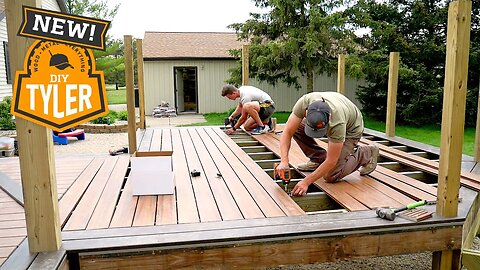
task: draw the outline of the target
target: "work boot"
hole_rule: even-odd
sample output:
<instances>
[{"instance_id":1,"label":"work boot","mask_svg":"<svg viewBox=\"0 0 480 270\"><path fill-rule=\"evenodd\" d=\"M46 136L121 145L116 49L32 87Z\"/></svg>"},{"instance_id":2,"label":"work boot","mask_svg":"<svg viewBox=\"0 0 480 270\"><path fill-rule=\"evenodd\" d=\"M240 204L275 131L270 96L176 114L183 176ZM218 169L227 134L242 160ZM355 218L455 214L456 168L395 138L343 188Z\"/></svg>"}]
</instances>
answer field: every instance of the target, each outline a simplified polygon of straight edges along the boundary
<instances>
[{"instance_id":1,"label":"work boot","mask_svg":"<svg viewBox=\"0 0 480 270\"><path fill-rule=\"evenodd\" d=\"M297 167L298 170L303 171L315 171L320 165L320 163L317 163L309 160L308 162L300 164Z\"/></svg>"},{"instance_id":2,"label":"work boot","mask_svg":"<svg viewBox=\"0 0 480 270\"><path fill-rule=\"evenodd\" d=\"M374 171L377 165L377 161L379 154L379 147L375 145L369 145L368 147L370 148L372 152L371 157L368 163L362 167L359 171L361 176L366 175Z\"/></svg>"}]
</instances>

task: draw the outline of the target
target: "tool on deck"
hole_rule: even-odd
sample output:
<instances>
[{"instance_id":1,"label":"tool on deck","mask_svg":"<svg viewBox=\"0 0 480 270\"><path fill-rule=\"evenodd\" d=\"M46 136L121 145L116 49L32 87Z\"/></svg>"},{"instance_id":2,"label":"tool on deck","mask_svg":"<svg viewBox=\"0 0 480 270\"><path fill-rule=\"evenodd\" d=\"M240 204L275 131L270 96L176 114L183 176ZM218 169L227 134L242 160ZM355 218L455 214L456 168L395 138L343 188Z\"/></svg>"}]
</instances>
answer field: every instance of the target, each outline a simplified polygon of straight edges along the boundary
<instances>
[{"instance_id":1,"label":"tool on deck","mask_svg":"<svg viewBox=\"0 0 480 270\"><path fill-rule=\"evenodd\" d=\"M200 171L198 171L195 169L191 171L191 175L192 177L196 177L200 176Z\"/></svg>"},{"instance_id":2,"label":"tool on deck","mask_svg":"<svg viewBox=\"0 0 480 270\"><path fill-rule=\"evenodd\" d=\"M394 210L390 208L378 208L376 211L377 216L383 219L386 219L392 221L396 218L396 213L398 213L405 210L412 209L427 204L427 200L423 200L405 206Z\"/></svg>"},{"instance_id":3,"label":"tool on deck","mask_svg":"<svg viewBox=\"0 0 480 270\"><path fill-rule=\"evenodd\" d=\"M278 163L274 163L274 180L279 179L281 179L284 186L285 191L288 195L288 185L291 179L291 171L290 167L280 168Z\"/></svg>"},{"instance_id":4,"label":"tool on deck","mask_svg":"<svg viewBox=\"0 0 480 270\"><path fill-rule=\"evenodd\" d=\"M113 156L114 156L124 153L128 153L128 147L122 147L122 148L114 150L109 150L109 154Z\"/></svg>"}]
</instances>

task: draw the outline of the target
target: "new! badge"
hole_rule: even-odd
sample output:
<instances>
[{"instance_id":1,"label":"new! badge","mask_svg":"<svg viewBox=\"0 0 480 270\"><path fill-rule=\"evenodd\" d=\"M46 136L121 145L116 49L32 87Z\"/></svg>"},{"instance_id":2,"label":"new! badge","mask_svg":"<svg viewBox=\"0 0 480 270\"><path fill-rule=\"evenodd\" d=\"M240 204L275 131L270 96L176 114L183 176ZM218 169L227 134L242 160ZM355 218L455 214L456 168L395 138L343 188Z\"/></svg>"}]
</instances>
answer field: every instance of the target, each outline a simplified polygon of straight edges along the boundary
<instances>
[{"instance_id":1,"label":"new! badge","mask_svg":"<svg viewBox=\"0 0 480 270\"><path fill-rule=\"evenodd\" d=\"M13 89L12 114L16 116L50 128L57 131L61 131L109 113L106 108L106 93L103 72L95 70L95 60L90 49L51 41L35 41L30 48L25 59L25 70L17 72Z\"/></svg>"}]
</instances>

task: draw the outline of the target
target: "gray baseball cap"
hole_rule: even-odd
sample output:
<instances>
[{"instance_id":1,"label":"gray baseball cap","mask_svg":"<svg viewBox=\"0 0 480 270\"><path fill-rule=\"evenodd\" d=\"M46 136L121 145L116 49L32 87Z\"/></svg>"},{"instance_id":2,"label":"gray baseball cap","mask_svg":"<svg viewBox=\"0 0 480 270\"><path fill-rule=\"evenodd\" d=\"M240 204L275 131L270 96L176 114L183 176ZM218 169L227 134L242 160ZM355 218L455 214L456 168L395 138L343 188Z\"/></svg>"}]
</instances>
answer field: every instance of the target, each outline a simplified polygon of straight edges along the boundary
<instances>
[{"instance_id":1,"label":"gray baseball cap","mask_svg":"<svg viewBox=\"0 0 480 270\"><path fill-rule=\"evenodd\" d=\"M331 110L328 104L324 100L320 100L312 103L308 106L307 111L305 125L305 134L313 138L319 138L325 136L327 130L327 126L329 122L330 114Z\"/></svg>"}]
</instances>

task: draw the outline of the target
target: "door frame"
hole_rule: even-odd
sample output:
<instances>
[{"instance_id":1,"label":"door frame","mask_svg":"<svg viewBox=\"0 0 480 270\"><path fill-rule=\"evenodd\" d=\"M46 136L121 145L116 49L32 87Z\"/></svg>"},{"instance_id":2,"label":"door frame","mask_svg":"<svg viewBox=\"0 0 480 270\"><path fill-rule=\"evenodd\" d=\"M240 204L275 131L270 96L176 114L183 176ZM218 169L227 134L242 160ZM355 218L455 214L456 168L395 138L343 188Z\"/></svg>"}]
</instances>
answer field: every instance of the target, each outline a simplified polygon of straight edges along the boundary
<instances>
[{"instance_id":1,"label":"door frame","mask_svg":"<svg viewBox=\"0 0 480 270\"><path fill-rule=\"evenodd\" d=\"M198 96L199 98L198 81L198 66L185 66L181 65L183 66L173 66L173 73L174 87L173 91L174 97L174 103L177 114L181 114L186 113L193 112L198 114L199 110L199 103ZM182 69L187 69L194 70L195 74L195 97L196 109L193 111L185 111L179 112L178 109L177 83L176 74L177 70L181 70ZM183 95L184 99L185 95Z\"/></svg>"}]
</instances>

